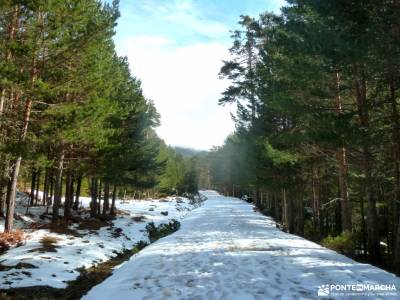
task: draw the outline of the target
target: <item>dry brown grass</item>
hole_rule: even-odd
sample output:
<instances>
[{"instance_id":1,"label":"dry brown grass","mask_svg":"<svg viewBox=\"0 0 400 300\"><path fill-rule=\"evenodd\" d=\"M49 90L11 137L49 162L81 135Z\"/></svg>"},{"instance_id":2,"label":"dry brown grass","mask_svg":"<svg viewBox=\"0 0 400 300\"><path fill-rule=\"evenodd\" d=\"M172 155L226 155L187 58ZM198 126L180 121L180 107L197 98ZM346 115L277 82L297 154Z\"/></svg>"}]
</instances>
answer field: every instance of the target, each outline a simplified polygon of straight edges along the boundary
<instances>
[{"instance_id":1,"label":"dry brown grass","mask_svg":"<svg viewBox=\"0 0 400 300\"><path fill-rule=\"evenodd\" d=\"M16 231L8 232L4 232L0 233L0 253L5 251L7 250L12 246L18 245L17 246L21 245L25 242L25 238L24 233L20 230L14 230Z\"/></svg>"},{"instance_id":2,"label":"dry brown grass","mask_svg":"<svg viewBox=\"0 0 400 300\"><path fill-rule=\"evenodd\" d=\"M40 242L42 245L40 253L41 252L57 252L56 248L58 248L57 244L59 240L61 239L56 237L47 235L42 238L41 238Z\"/></svg>"},{"instance_id":3,"label":"dry brown grass","mask_svg":"<svg viewBox=\"0 0 400 300\"><path fill-rule=\"evenodd\" d=\"M60 238L52 236L49 236L47 235L43 237L42 238L40 241L43 245L53 245L57 243L59 240L60 242Z\"/></svg>"},{"instance_id":4,"label":"dry brown grass","mask_svg":"<svg viewBox=\"0 0 400 300\"><path fill-rule=\"evenodd\" d=\"M29 250L29 252L37 252L41 253L50 252L57 252L57 248L59 248L59 246L57 246L58 241L61 239L53 236L45 235L47 236L42 237L40 241L40 242L42 245L42 247Z\"/></svg>"},{"instance_id":5,"label":"dry brown grass","mask_svg":"<svg viewBox=\"0 0 400 300\"><path fill-rule=\"evenodd\" d=\"M109 225L110 224L106 222L99 219L96 219L93 218L89 219L83 219L79 224L78 229L81 230L98 230L102 227Z\"/></svg>"}]
</instances>

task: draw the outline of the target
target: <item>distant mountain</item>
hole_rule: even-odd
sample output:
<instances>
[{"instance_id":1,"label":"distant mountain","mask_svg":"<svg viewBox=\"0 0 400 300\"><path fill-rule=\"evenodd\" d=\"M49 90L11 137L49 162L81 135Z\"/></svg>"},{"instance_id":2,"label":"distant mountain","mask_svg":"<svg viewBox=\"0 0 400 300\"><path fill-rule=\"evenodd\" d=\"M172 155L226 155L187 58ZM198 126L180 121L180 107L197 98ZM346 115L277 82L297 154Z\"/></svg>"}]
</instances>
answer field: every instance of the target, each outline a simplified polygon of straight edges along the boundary
<instances>
[{"instance_id":1,"label":"distant mountain","mask_svg":"<svg viewBox=\"0 0 400 300\"><path fill-rule=\"evenodd\" d=\"M190 157L188 158L201 154L199 155L204 154L208 152L204 150L199 150L191 148L188 148L177 146L172 147L179 153L186 157Z\"/></svg>"}]
</instances>

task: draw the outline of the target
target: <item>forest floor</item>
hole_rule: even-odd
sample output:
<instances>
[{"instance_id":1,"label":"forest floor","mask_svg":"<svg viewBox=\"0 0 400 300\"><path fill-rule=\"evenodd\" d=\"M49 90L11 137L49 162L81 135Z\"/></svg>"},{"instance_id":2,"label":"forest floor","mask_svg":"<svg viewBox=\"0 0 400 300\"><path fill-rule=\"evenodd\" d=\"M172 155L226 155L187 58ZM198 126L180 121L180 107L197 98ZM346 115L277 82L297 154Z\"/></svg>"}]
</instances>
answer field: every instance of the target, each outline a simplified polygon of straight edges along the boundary
<instances>
[{"instance_id":1,"label":"forest floor","mask_svg":"<svg viewBox=\"0 0 400 300\"><path fill-rule=\"evenodd\" d=\"M181 229L175 233L159 240L146 248L116 269L111 276L91 290L83 299L89 300L116 299L305 299L318 299L325 296L331 299L376 299L399 299L400 279L392 274L370 265L356 262L346 257L300 237L282 232L271 218L266 217L255 211L252 205L237 199L224 197L214 192L203 192L208 198L204 205L190 212L182 222Z\"/></svg>"},{"instance_id":2,"label":"forest floor","mask_svg":"<svg viewBox=\"0 0 400 300\"><path fill-rule=\"evenodd\" d=\"M169 223L173 219L180 221L188 212L200 205L182 197L169 197L165 199L140 201L135 200L125 201L117 200L118 213L116 219L103 221L89 218L88 210L90 199L82 196L80 215L74 215L75 219L80 220L63 227L49 227L51 216L45 213L46 208L42 206L30 207L26 216L26 204L29 199L19 194L17 206L18 219L15 226L21 229L25 235L24 240L21 245L11 248L0 254L0 299L2 292L10 296L10 291L20 289L28 293L36 290L55 289L50 294L57 295L56 289L64 289L70 286L71 282L89 274L95 274L98 278L100 273L105 274L116 265L127 259L133 254L132 250L141 245L141 241L148 243L149 239L146 226L150 221L157 225ZM0 220L0 227L4 226L4 220Z\"/></svg>"}]
</instances>

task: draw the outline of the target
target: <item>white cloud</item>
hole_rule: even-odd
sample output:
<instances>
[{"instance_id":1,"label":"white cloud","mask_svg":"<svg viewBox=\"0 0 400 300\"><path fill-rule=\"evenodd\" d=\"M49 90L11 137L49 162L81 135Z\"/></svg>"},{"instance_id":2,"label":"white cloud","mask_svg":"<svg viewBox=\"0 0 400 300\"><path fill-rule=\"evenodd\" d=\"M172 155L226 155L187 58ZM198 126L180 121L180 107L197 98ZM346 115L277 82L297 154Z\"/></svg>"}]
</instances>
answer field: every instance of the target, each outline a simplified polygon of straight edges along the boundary
<instances>
[{"instance_id":1,"label":"white cloud","mask_svg":"<svg viewBox=\"0 0 400 300\"><path fill-rule=\"evenodd\" d=\"M234 130L234 126L229 114L231 108L218 106L218 99L227 86L227 82L219 79L218 74L223 59L228 59L227 46L216 42L199 43L183 46L176 46L172 40L156 36L139 36L125 39L123 43L118 45L119 53L127 56L131 65L132 73L142 81L144 95L155 102L157 108L161 115L161 126L158 130L159 135L169 144L187 146L200 149L208 149L214 145L221 145L228 134Z\"/></svg>"},{"instance_id":2,"label":"white cloud","mask_svg":"<svg viewBox=\"0 0 400 300\"><path fill-rule=\"evenodd\" d=\"M223 23L205 18L198 7L194 4L192 0L181 0L167 1L161 4L159 1L154 1L150 0L150 1L139 2L140 7L150 16L155 19L161 20L170 24L173 24L181 26L186 30L212 38L217 38L215 37L229 34L230 28Z\"/></svg>"}]
</instances>

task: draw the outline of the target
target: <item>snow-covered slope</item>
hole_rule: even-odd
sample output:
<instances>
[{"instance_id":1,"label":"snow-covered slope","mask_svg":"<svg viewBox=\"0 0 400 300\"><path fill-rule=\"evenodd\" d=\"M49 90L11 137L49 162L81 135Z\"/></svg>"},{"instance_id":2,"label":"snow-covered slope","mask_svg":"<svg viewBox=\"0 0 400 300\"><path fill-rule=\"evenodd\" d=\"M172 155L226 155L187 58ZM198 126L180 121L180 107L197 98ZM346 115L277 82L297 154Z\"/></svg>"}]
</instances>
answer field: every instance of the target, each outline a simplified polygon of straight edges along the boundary
<instances>
[{"instance_id":1,"label":"snow-covered slope","mask_svg":"<svg viewBox=\"0 0 400 300\"><path fill-rule=\"evenodd\" d=\"M396 286L398 292L400 285L400 279L389 273L369 265L359 263L297 236L285 233L276 228L274 221L255 212L251 205L237 199L223 197L213 192L204 192L209 198L203 206L189 213L182 223L181 230L154 243L114 271L113 275L99 285L93 288L84 299L224 299L302 299L319 298L317 293L319 286L321 293L325 292L333 296L340 292L324 290L321 285L338 285L375 284ZM396 298L400 294L391 291L384 295L373 294L369 299L387 299L389 295ZM366 294L359 292L342 292L349 298L365 298Z\"/></svg>"},{"instance_id":2,"label":"snow-covered slope","mask_svg":"<svg viewBox=\"0 0 400 300\"><path fill-rule=\"evenodd\" d=\"M2 289L16 288L34 286L50 286L56 288L65 288L70 280L75 280L79 275L79 268L88 268L110 259L125 249L130 249L139 241L148 241L148 235L145 228L149 222L153 222L157 225L168 222L173 219L180 220L192 209L196 207L186 198L170 197L166 199L138 201L125 201L117 200L116 204L120 214L110 225L102 227L97 230L81 229L75 224L69 225L70 229L80 235L62 234L46 229L32 230L24 229L27 239L23 246L12 248L0 256L0 295ZM20 227L28 224L43 221L38 216L45 212L46 207L30 207L31 218L25 217L29 222L17 222ZM54 249L45 249L40 241L44 238L52 238L56 241ZM90 198L81 197L82 206L89 207ZM19 204L17 211L23 214L26 209ZM161 214L168 211L168 215Z\"/></svg>"}]
</instances>

